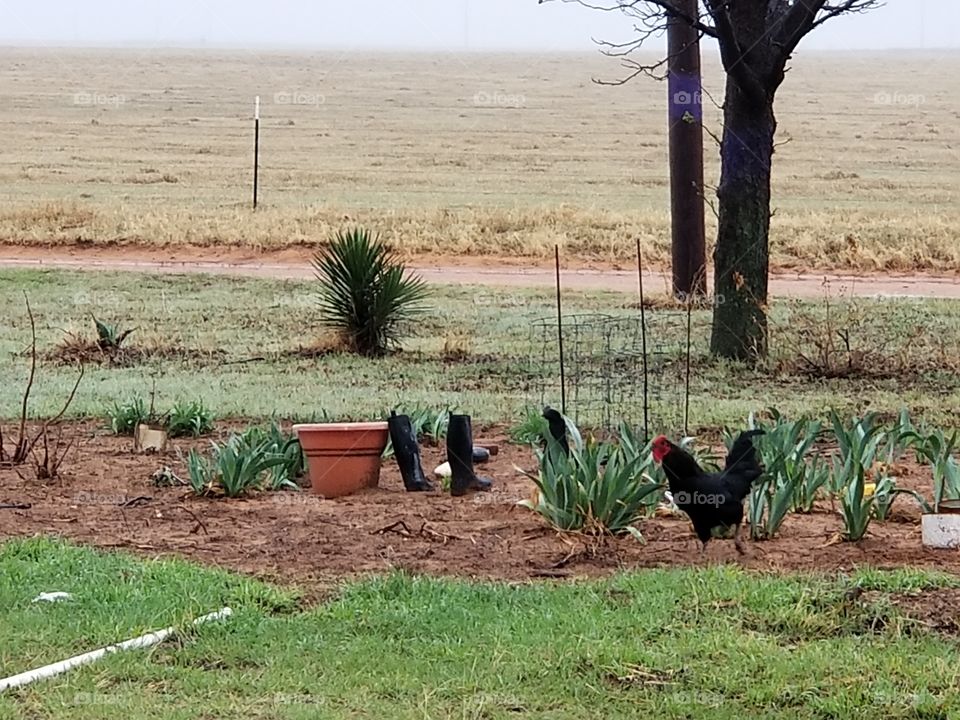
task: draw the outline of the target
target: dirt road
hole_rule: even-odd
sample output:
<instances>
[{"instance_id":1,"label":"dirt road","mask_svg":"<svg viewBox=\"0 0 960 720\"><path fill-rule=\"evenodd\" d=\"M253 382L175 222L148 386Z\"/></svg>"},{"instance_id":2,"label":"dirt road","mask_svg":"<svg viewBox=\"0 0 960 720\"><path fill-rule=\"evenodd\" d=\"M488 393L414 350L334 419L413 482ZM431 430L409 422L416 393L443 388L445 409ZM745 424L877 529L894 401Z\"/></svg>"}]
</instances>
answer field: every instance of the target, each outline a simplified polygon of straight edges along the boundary
<instances>
[{"instance_id":1,"label":"dirt road","mask_svg":"<svg viewBox=\"0 0 960 720\"><path fill-rule=\"evenodd\" d=\"M257 254L237 249L179 249L166 251L143 248L68 249L18 247L0 247L0 268L56 268L154 273L205 273L270 278L309 278L314 276L304 250ZM774 273L770 281L771 295L783 297L820 297L829 286L829 293L869 297L904 297L960 299L960 277L912 276L869 274L855 276L791 273ZM516 259L470 258L415 259L411 264L427 282L442 284L474 284L522 287L553 287L554 271L551 267L521 266ZM610 268L574 266L563 270L561 281L564 288L634 292L638 288L636 271ZM651 272L644 275L645 289L650 294L662 294L668 290L669 276L663 272Z\"/></svg>"}]
</instances>

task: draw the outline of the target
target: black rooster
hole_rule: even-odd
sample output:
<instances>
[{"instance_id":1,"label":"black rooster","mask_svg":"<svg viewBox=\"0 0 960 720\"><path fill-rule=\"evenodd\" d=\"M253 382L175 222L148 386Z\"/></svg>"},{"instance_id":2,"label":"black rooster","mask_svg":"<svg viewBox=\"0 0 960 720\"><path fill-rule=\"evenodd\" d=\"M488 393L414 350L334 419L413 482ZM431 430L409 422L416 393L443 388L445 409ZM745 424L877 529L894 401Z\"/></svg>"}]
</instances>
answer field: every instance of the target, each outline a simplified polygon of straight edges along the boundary
<instances>
[{"instance_id":1,"label":"black rooster","mask_svg":"<svg viewBox=\"0 0 960 720\"><path fill-rule=\"evenodd\" d=\"M743 500L750 492L751 486L764 472L757 459L752 437L764 434L763 430L744 431L738 436L727 456L723 472L705 473L691 455L661 435L655 439L652 445L654 460L663 466L675 505L690 517L696 533L702 544L701 553L705 552L708 541L713 537L727 537L730 529L735 528L733 537L738 553L744 553L739 535L743 514Z\"/></svg>"},{"instance_id":2,"label":"black rooster","mask_svg":"<svg viewBox=\"0 0 960 720\"><path fill-rule=\"evenodd\" d=\"M564 455L569 455L569 444L568 444L566 423L560 412L548 406L543 409L542 417L547 420L549 429L550 436L560 445Z\"/></svg>"}]
</instances>

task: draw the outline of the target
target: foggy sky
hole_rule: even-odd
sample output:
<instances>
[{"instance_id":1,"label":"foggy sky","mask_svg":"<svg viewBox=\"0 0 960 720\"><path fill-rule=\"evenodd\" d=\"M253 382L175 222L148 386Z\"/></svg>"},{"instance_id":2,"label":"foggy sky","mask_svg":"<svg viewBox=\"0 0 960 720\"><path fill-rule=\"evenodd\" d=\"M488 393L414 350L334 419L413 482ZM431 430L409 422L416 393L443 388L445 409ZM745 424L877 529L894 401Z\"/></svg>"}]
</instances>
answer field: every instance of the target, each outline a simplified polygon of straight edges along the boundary
<instances>
[{"instance_id":1,"label":"foggy sky","mask_svg":"<svg viewBox=\"0 0 960 720\"><path fill-rule=\"evenodd\" d=\"M631 20L620 14L599 12L555 1L539 6L536 0L258 0L39 0L27 3L16 0L0 0L0 45L100 46L257 47L328 49L477 50L502 50L561 51L594 49L592 38L623 42L631 37ZM802 49L960 48L960 0L887 0L887 5L866 15L836 19L805 40Z\"/></svg>"}]
</instances>

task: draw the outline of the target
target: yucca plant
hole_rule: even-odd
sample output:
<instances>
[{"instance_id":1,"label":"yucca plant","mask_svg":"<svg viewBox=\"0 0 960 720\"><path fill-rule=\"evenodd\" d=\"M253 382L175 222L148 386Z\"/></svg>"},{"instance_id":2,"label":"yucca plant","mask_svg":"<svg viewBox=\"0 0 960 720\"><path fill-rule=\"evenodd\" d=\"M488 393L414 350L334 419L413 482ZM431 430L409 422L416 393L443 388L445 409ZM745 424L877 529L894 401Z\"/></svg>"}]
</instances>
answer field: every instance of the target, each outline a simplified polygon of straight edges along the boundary
<instances>
[{"instance_id":1,"label":"yucca plant","mask_svg":"<svg viewBox=\"0 0 960 720\"><path fill-rule=\"evenodd\" d=\"M854 467L846 485L840 494L842 516L844 521L844 539L851 541L857 541L863 538L869 526L872 516L872 507L875 501L875 494L866 494L863 470L859 471Z\"/></svg>"},{"instance_id":2,"label":"yucca plant","mask_svg":"<svg viewBox=\"0 0 960 720\"><path fill-rule=\"evenodd\" d=\"M202 401L177 402L167 415L167 432L170 437L182 437L186 436L199 437L213 432L214 414L206 408Z\"/></svg>"},{"instance_id":3,"label":"yucca plant","mask_svg":"<svg viewBox=\"0 0 960 720\"><path fill-rule=\"evenodd\" d=\"M917 492L904 488L897 488L896 483L896 478L887 475L877 478L872 492L873 496L873 501L871 509L873 518L882 522L888 519L895 499L902 494L909 495L918 501L922 508L928 507L924 498Z\"/></svg>"},{"instance_id":4,"label":"yucca plant","mask_svg":"<svg viewBox=\"0 0 960 720\"><path fill-rule=\"evenodd\" d=\"M548 437L545 449L535 449L540 466L537 476L529 475L539 491L537 502L525 500L518 503L539 513L555 528L565 531L574 531L597 535L628 533L642 541L642 535L634 524L645 514L645 499L662 487L642 472L643 458L628 459L621 446L609 442L584 441L575 425L565 418L568 430L569 456L552 437Z\"/></svg>"},{"instance_id":5,"label":"yucca plant","mask_svg":"<svg viewBox=\"0 0 960 720\"><path fill-rule=\"evenodd\" d=\"M425 310L425 301L428 294L426 284L419 278L407 276L403 265L387 245L364 229L358 228L344 232L339 231L332 242L314 256L313 265L320 284L320 305L324 324L342 333L356 352L369 356L382 356L397 342L401 323Z\"/></svg>"},{"instance_id":6,"label":"yucca plant","mask_svg":"<svg viewBox=\"0 0 960 720\"><path fill-rule=\"evenodd\" d=\"M834 456L833 469L830 485L831 492L838 495L848 486L851 479L858 472L862 477L875 464L886 439L886 434L881 426L876 423L876 413L871 413L861 418L853 418L849 421L844 421L835 410L831 410L829 417L833 432L839 448L839 455Z\"/></svg>"},{"instance_id":7,"label":"yucca plant","mask_svg":"<svg viewBox=\"0 0 960 720\"><path fill-rule=\"evenodd\" d=\"M98 337L97 344L101 351L109 352L119 350L126 339L133 331L132 329L121 331L117 325L110 325L102 322L94 316L91 316L94 322L97 332Z\"/></svg>"}]
</instances>

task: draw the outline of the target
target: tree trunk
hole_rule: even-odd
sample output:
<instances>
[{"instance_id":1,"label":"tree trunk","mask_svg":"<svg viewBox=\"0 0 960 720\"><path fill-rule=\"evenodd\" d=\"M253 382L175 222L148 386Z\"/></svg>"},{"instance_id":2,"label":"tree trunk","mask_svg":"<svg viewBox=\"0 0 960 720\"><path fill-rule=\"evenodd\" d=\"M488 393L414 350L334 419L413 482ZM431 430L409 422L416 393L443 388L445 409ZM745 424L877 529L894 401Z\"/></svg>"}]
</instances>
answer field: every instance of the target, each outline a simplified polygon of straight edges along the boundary
<instances>
[{"instance_id":1,"label":"tree trunk","mask_svg":"<svg viewBox=\"0 0 960 720\"><path fill-rule=\"evenodd\" d=\"M714 255L715 291L711 352L721 358L752 361L765 356L767 351L767 323L766 310L768 286L771 159L776 122L774 115L772 94L759 100L749 97L728 75L724 108L724 128L721 151L721 181L717 192L719 203L719 229Z\"/></svg>"}]
</instances>

